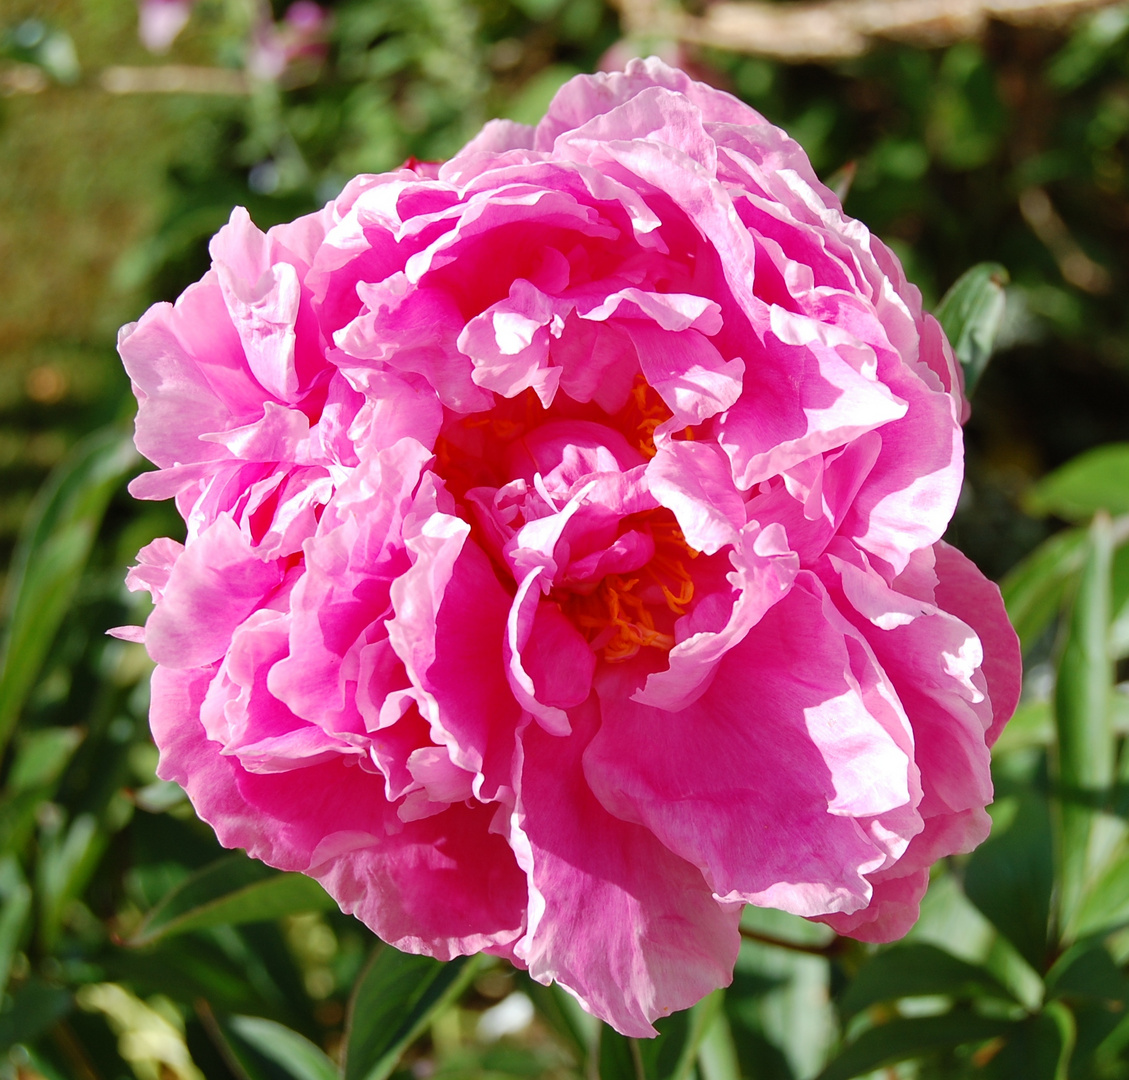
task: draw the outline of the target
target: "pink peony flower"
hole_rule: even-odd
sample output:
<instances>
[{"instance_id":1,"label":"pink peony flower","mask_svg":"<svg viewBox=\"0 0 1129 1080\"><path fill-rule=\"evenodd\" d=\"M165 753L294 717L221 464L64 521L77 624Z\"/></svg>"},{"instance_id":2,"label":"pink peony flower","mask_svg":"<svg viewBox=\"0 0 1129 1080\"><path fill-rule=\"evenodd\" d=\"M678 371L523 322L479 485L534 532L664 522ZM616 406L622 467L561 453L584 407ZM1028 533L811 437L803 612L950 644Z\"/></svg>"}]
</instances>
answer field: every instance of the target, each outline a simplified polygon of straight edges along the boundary
<instances>
[{"instance_id":1,"label":"pink peony flower","mask_svg":"<svg viewBox=\"0 0 1129 1080\"><path fill-rule=\"evenodd\" d=\"M937 857L971 849L988 834L989 746L1015 706L1019 649L995 587L941 537L953 511L962 476L961 380L943 336L889 250L844 213L793 140L741 103L653 60L566 84L536 128L496 120L449 162L357 178L323 211L261 234L240 208L212 242L213 268L173 305L159 304L122 332L120 348L139 400L137 447L160 467L134 482L140 498L175 497L187 524L186 545L160 539L143 550L129 580L157 601L143 636L155 663L151 718L164 776L181 784L224 844L320 880L341 905L398 948L444 958L484 949L565 987L590 1011L631 1036L731 979L743 903L778 907L873 942L906 933Z\"/></svg>"},{"instance_id":2,"label":"pink peony flower","mask_svg":"<svg viewBox=\"0 0 1129 1080\"><path fill-rule=\"evenodd\" d=\"M266 81L278 79L294 64L304 61L316 65L321 63L328 50L327 37L330 21L330 14L313 0L295 0L288 8L282 21L275 23L268 6L264 7L249 39L246 57L246 69L253 78Z\"/></svg>"},{"instance_id":3,"label":"pink peony flower","mask_svg":"<svg viewBox=\"0 0 1129 1080\"><path fill-rule=\"evenodd\" d=\"M195 0L139 0L138 17L138 35L145 48L155 54L166 54L189 20Z\"/></svg>"}]
</instances>

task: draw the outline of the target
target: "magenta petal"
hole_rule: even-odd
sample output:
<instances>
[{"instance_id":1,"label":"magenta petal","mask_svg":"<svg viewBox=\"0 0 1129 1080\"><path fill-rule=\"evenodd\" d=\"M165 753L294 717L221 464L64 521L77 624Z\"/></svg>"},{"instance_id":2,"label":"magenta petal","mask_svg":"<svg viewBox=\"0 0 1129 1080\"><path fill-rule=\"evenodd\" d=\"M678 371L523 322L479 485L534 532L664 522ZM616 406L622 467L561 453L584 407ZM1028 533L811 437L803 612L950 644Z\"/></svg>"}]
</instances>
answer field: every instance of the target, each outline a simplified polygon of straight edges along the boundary
<instances>
[{"instance_id":1,"label":"magenta petal","mask_svg":"<svg viewBox=\"0 0 1129 1080\"><path fill-rule=\"evenodd\" d=\"M542 701L532 675L526 667L524 654L532 636L541 606L541 581L543 576L540 570L532 569L520 584L509 614L505 644L508 677L513 694L518 703L532 714L545 729L555 735L569 735L571 727L567 712L548 701Z\"/></svg>"},{"instance_id":2,"label":"magenta petal","mask_svg":"<svg viewBox=\"0 0 1129 1080\"><path fill-rule=\"evenodd\" d=\"M718 665L730 650L737 646L770 609L787 595L800 567L794 552L789 549L782 529L776 524L763 531L753 522L741 529L730 556L734 571L726 576L733 590L729 615L719 630L697 629L692 613L686 627L692 631L670 650L667 670L650 674L643 689L632 695L632 700L651 707L671 711L681 710L695 702L708 688Z\"/></svg>"},{"instance_id":3,"label":"magenta petal","mask_svg":"<svg viewBox=\"0 0 1129 1080\"><path fill-rule=\"evenodd\" d=\"M221 517L180 556L171 571L163 596L146 624L146 646L156 663L175 668L195 668L219 659L229 645L233 631L282 580L278 566L260 561L229 517Z\"/></svg>"},{"instance_id":4,"label":"magenta petal","mask_svg":"<svg viewBox=\"0 0 1129 1080\"><path fill-rule=\"evenodd\" d=\"M532 679L537 700L547 705L565 709L581 704L588 697L597 660L583 637L563 613L558 605L549 601L542 601L538 605L529 637L523 648L523 664Z\"/></svg>"},{"instance_id":5,"label":"magenta petal","mask_svg":"<svg viewBox=\"0 0 1129 1080\"><path fill-rule=\"evenodd\" d=\"M772 328L765 340L765 358L749 358L749 390L723 420L717 439L730 458L738 485L744 488L789 468L813 454L830 450L905 416L906 404L873 375L866 374L868 345L843 331L775 309L772 313Z\"/></svg>"},{"instance_id":6,"label":"magenta petal","mask_svg":"<svg viewBox=\"0 0 1129 1080\"><path fill-rule=\"evenodd\" d=\"M147 589L155 603L159 599L167 585L173 567L184 550L183 545L168 538L158 538L138 551L138 565L130 569L126 578L127 587L132 591Z\"/></svg>"},{"instance_id":7,"label":"magenta petal","mask_svg":"<svg viewBox=\"0 0 1129 1080\"><path fill-rule=\"evenodd\" d=\"M829 626L819 592L796 586L719 664L708 692L680 713L619 701L615 684L596 683L604 722L585 760L585 772L602 803L618 816L645 825L676 853L698 865L719 897L778 907L806 916L861 909L870 901L870 887L864 875L885 864L885 854L867 835L860 821L910 805L913 764L884 715L889 706L876 689L868 690L856 681L843 628ZM910 814L905 826L916 832L921 828Z\"/></svg>"},{"instance_id":8,"label":"magenta petal","mask_svg":"<svg viewBox=\"0 0 1129 1080\"><path fill-rule=\"evenodd\" d=\"M942 541L935 545L937 581L936 598L940 606L971 626L980 638L984 654L982 666L991 701L993 718L985 737L988 745L992 745L1018 704L1021 687L1021 657L1018 637L1008 620L998 586L987 580L969 559L956 549Z\"/></svg>"},{"instance_id":9,"label":"magenta petal","mask_svg":"<svg viewBox=\"0 0 1129 1080\"><path fill-rule=\"evenodd\" d=\"M662 397L674 415L673 424L679 427L698 424L733 406L741 395L745 363L738 358L726 361L704 335L692 329L675 332L662 330L643 323L635 324L627 323L625 328L633 340L639 353L642 371L648 382Z\"/></svg>"},{"instance_id":10,"label":"magenta petal","mask_svg":"<svg viewBox=\"0 0 1129 1080\"><path fill-rule=\"evenodd\" d=\"M234 759L223 756L195 721L211 674L207 669L183 672L159 667L154 677L151 723L162 756L158 774L184 786L199 815L213 826L224 846L240 847L278 869L307 872L321 881L342 907L368 923L376 933L401 948L446 959L486 948L497 949L516 939L524 929L525 883L504 838L490 831L491 809L456 807L439 816L405 825L383 798L382 778L342 764L322 764L294 773L257 776L243 771Z\"/></svg>"},{"instance_id":11,"label":"magenta petal","mask_svg":"<svg viewBox=\"0 0 1129 1080\"><path fill-rule=\"evenodd\" d=\"M721 123L766 125L760 115L733 96L693 80L684 73L653 57L646 59L631 59L624 72L576 76L554 98L545 117L537 126L537 146L548 148L559 134L579 128L590 119L603 115L642 92L659 86L682 96L701 111L699 115Z\"/></svg>"},{"instance_id":12,"label":"magenta petal","mask_svg":"<svg viewBox=\"0 0 1129 1080\"><path fill-rule=\"evenodd\" d=\"M556 303L528 281L520 279L511 284L509 299L494 305L470 321L457 338L459 351L469 357L474 365L473 379L478 385L507 397L514 397L527 388L533 388L544 406L551 405L561 374L560 370L548 367L550 339L553 330L559 336L570 305Z\"/></svg>"},{"instance_id":13,"label":"magenta petal","mask_svg":"<svg viewBox=\"0 0 1129 1080\"><path fill-rule=\"evenodd\" d=\"M738 536L745 525L745 501L734 485L726 456L715 446L707 443L667 440L662 442L646 473L649 488L659 501L674 512L686 541L696 550L709 554L717 553L723 546L738 543Z\"/></svg>"},{"instance_id":14,"label":"magenta petal","mask_svg":"<svg viewBox=\"0 0 1129 1080\"><path fill-rule=\"evenodd\" d=\"M563 741L532 725L524 735L521 782L512 843L527 872L531 896L529 929L514 951L539 982L556 981L575 996L586 1009L627 1035L646 1038L655 1034L652 1022L699 999L712 989L729 983L740 940L737 931L740 905L716 903L697 870L665 849L647 830L612 817L599 805L584 781L580 758L595 718L577 710L574 736Z\"/></svg>"}]
</instances>

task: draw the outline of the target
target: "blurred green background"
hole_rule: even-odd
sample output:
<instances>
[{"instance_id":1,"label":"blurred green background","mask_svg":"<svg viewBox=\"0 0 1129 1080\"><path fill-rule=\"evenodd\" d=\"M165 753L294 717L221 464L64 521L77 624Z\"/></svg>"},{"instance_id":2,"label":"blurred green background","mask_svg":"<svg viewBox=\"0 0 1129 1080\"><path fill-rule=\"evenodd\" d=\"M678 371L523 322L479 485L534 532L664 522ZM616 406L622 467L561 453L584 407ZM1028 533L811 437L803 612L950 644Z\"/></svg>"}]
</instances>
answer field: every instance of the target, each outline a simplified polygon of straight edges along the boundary
<instances>
[{"instance_id":1,"label":"blurred green background","mask_svg":"<svg viewBox=\"0 0 1129 1080\"><path fill-rule=\"evenodd\" d=\"M800 64L674 40L671 20L709 16L710 3L658 4L653 28L599 0L355 0L322 6L203 0L170 15L188 20L163 55L142 45L135 0L0 0L0 554L4 591L0 660L0 1078L297 1080L546 1076L781 1080L984 1076L1051 1079L1129 1077L1129 798L1129 696L1129 151L1129 4L1108 4L1063 24L988 25L933 46L878 41L855 58ZM155 535L180 535L171 506L133 503L123 484L141 466L127 445L133 401L114 351L114 332L155 300L172 299L207 268L206 240L241 203L262 228L322 205L355 173L448 156L493 115L534 122L565 78L652 49L749 102L792 133L829 183L850 184L845 207L891 244L932 308L966 269L988 260L1007 269L1005 303L987 270L948 305L946 325L963 338L966 360L994 336L996 354L975 391L964 494L949 537L1003 586L1026 650L1027 696L996 757L996 832L978 854L938 866L921 923L905 944L875 949L776 913L751 911L734 987L665 1023L660 1041L636 1045L591 1022L566 998L490 961L442 966L380 949L361 925L335 911L317 887L221 851L173 786L157 781L146 722L148 662L140 646L105 638L104 628L145 618L121 580L136 550Z\"/></svg>"}]
</instances>

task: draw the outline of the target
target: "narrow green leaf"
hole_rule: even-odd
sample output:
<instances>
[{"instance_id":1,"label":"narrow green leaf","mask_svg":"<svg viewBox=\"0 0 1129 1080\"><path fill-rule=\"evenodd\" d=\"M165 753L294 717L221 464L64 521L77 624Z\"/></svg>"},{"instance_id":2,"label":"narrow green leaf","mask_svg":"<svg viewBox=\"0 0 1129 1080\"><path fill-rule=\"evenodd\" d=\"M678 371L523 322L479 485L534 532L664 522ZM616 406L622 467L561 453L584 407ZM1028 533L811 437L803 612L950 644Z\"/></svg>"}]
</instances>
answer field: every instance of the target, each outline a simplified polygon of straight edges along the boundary
<instances>
[{"instance_id":1,"label":"narrow green leaf","mask_svg":"<svg viewBox=\"0 0 1129 1080\"><path fill-rule=\"evenodd\" d=\"M991 973L982 968L958 959L941 949L929 944L898 945L878 953L864 965L849 985L840 1002L840 1010L846 1020L874 1004L909 997L944 995L956 998L992 997L1012 1002L1012 996Z\"/></svg>"},{"instance_id":2,"label":"narrow green leaf","mask_svg":"<svg viewBox=\"0 0 1129 1080\"><path fill-rule=\"evenodd\" d=\"M1061 608L1069 586L1081 570L1087 550L1087 533L1081 529L1070 529L1052 536L1010 571L1002 581L1000 586L1009 618L1015 628L1025 652L1034 644Z\"/></svg>"},{"instance_id":3,"label":"narrow green leaf","mask_svg":"<svg viewBox=\"0 0 1129 1080\"><path fill-rule=\"evenodd\" d=\"M1048 947L1049 918L1053 881L1053 846L1050 816L1046 801L1036 794L1029 791L1019 798L1016 814L1006 828L996 827L991 837L974 852L965 869L963 884L966 895L1037 973L1044 970Z\"/></svg>"},{"instance_id":4,"label":"narrow green leaf","mask_svg":"<svg viewBox=\"0 0 1129 1080\"><path fill-rule=\"evenodd\" d=\"M0 1002L7 985L13 959L22 939L32 905L32 892L24 877L18 862L11 854L0 857L0 937Z\"/></svg>"},{"instance_id":5,"label":"narrow green leaf","mask_svg":"<svg viewBox=\"0 0 1129 1080\"><path fill-rule=\"evenodd\" d=\"M724 1009L718 1009L705 1031L698 1054L699 1066L703 1080L741 1080L741 1073L736 1044Z\"/></svg>"},{"instance_id":6,"label":"narrow green leaf","mask_svg":"<svg viewBox=\"0 0 1129 1080\"><path fill-rule=\"evenodd\" d=\"M1104 445L1080 455L1041 479L1027 491L1024 501L1025 509L1030 513L1038 515L1052 514L1067 521L1086 522L1100 509L1114 515L1129 513L1129 443L1121 442Z\"/></svg>"},{"instance_id":7,"label":"narrow green leaf","mask_svg":"<svg viewBox=\"0 0 1129 1080\"><path fill-rule=\"evenodd\" d=\"M659 1033L654 1039L633 1039L620 1035L607 1025L600 1026L599 1073L602 1080L633 1080L637 1077L649 1080L686 1080L693 1073L702 1041L714 1020L723 1010L724 992L715 991L690 1009L657 1020L654 1025Z\"/></svg>"},{"instance_id":8,"label":"narrow green leaf","mask_svg":"<svg viewBox=\"0 0 1129 1080\"><path fill-rule=\"evenodd\" d=\"M1006 305L1005 286L1009 279L1006 269L998 263L981 263L966 271L949 289L938 305L935 314L945 332L964 371L966 397L970 398L991 357L1003 319Z\"/></svg>"},{"instance_id":9,"label":"narrow green leaf","mask_svg":"<svg viewBox=\"0 0 1129 1080\"><path fill-rule=\"evenodd\" d=\"M58 780L84 735L81 729L73 727L53 727L27 733L17 740L17 748L8 778L7 787L10 792L15 793L51 786Z\"/></svg>"},{"instance_id":10,"label":"narrow green leaf","mask_svg":"<svg viewBox=\"0 0 1129 1080\"><path fill-rule=\"evenodd\" d=\"M696 1004L684 1014L688 1017L688 1028L682 1049L674 1068L669 1074L670 1080L688 1080L693 1076L702 1043L707 1033L718 1017L724 1018L724 1003L725 991L719 988ZM655 1073L661 1077L667 1075L657 1068ZM671 1017L662 1023L668 1023L675 1018Z\"/></svg>"},{"instance_id":11,"label":"narrow green leaf","mask_svg":"<svg viewBox=\"0 0 1129 1080\"><path fill-rule=\"evenodd\" d=\"M11 795L0 802L0 850L16 853L23 851L27 840L34 829L37 809L44 803L46 797L43 789L33 789Z\"/></svg>"},{"instance_id":12,"label":"narrow green leaf","mask_svg":"<svg viewBox=\"0 0 1129 1080\"><path fill-rule=\"evenodd\" d=\"M17 739L17 747L0 804L0 851L20 852L35 826L35 816L38 808L52 797L62 774L83 737L81 729L70 727L53 727L24 734Z\"/></svg>"},{"instance_id":13,"label":"narrow green leaf","mask_svg":"<svg viewBox=\"0 0 1129 1080\"><path fill-rule=\"evenodd\" d=\"M1124 542L1129 535L1129 519L1123 517L1113 521L1114 541L1118 546L1113 559L1112 579L1110 642L1111 658L1116 662L1129 656L1129 543Z\"/></svg>"},{"instance_id":14,"label":"narrow green leaf","mask_svg":"<svg viewBox=\"0 0 1129 1080\"><path fill-rule=\"evenodd\" d=\"M1096 810L1108 800L1115 769L1115 747L1109 712L1113 675L1108 646L1111 565L1113 546L1109 517L1103 512L1096 515L1091 526L1085 563L1069 617L1066 636L1058 665L1055 694L1055 708L1058 743L1055 762L1059 794L1058 864L1060 926L1072 928L1095 865L1091 845Z\"/></svg>"},{"instance_id":15,"label":"narrow green leaf","mask_svg":"<svg viewBox=\"0 0 1129 1080\"><path fill-rule=\"evenodd\" d=\"M383 1080L391 1074L403 1053L436 1017L460 996L487 960L481 955L442 963L427 957L402 953L390 946L378 946L372 959L356 983L350 1004L343 1080Z\"/></svg>"},{"instance_id":16,"label":"narrow green leaf","mask_svg":"<svg viewBox=\"0 0 1129 1080\"><path fill-rule=\"evenodd\" d=\"M588 1058L598 1037L600 1022L584 1011L575 999L555 983L545 986L527 977L522 977L522 989L530 998L541 1017L576 1053L581 1072L586 1074Z\"/></svg>"},{"instance_id":17,"label":"narrow green leaf","mask_svg":"<svg viewBox=\"0 0 1129 1080\"><path fill-rule=\"evenodd\" d=\"M144 946L181 933L218 926L271 920L293 913L333 909L335 902L315 880L298 873L279 873L241 854L224 858L196 872L166 895L153 909L128 944L135 946Z\"/></svg>"},{"instance_id":18,"label":"narrow green leaf","mask_svg":"<svg viewBox=\"0 0 1129 1080\"><path fill-rule=\"evenodd\" d=\"M1100 1076L1117 1075L1117 1060L1129 1045L1129 1014L1120 1020L1109 1034L1105 1036L1094 1052L1094 1058Z\"/></svg>"},{"instance_id":19,"label":"narrow green leaf","mask_svg":"<svg viewBox=\"0 0 1129 1080\"><path fill-rule=\"evenodd\" d=\"M934 1052L985 1041L1012 1033L1016 1025L1014 1021L982 1016L971 1012L955 1011L939 1016L895 1019L885 1024L868 1029L831 1061L819 1075L818 1080L847 1080L899 1062L920 1057Z\"/></svg>"},{"instance_id":20,"label":"narrow green leaf","mask_svg":"<svg viewBox=\"0 0 1129 1080\"><path fill-rule=\"evenodd\" d=\"M296 1080L337 1080L338 1072L334 1063L318 1046L300 1034L274 1021L259 1017L235 1016L228 1022L231 1029L260 1053L281 1067Z\"/></svg>"},{"instance_id":21,"label":"narrow green leaf","mask_svg":"<svg viewBox=\"0 0 1129 1080\"><path fill-rule=\"evenodd\" d=\"M643 1061L641 1047L638 1040L621 1035L605 1024L600 1027L598 1049L598 1075L601 1080L655 1080L647 1074Z\"/></svg>"},{"instance_id":22,"label":"narrow green leaf","mask_svg":"<svg viewBox=\"0 0 1129 1080\"><path fill-rule=\"evenodd\" d=\"M77 445L47 480L33 504L14 553L0 614L5 627L0 645L0 751L4 748L71 602L111 496L138 459L129 438L114 428L92 435Z\"/></svg>"},{"instance_id":23,"label":"narrow green leaf","mask_svg":"<svg viewBox=\"0 0 1129 1080\"><path fill-rule=\"evenodd\" d=\"M40 916L37 933L41 945L48 950L54 947L68 903L81 893L109 841L109 833L99 828L97 818L89 812L75 815L65 832L42 846L36 870L36 890Z\"/></svg>"}]
</instances>

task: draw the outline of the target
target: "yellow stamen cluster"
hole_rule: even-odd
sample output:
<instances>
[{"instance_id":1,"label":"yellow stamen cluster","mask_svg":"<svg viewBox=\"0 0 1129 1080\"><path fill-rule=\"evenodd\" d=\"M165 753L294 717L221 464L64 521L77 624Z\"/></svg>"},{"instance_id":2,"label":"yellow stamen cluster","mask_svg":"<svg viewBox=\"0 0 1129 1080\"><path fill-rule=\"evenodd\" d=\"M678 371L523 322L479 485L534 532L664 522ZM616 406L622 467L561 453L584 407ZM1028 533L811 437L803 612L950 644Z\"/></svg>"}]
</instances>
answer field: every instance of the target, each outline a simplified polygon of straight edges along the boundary
<instances>
[{"instance_id":1,"label":"yellow stamen cluster","mask_svg":"<svg viewBox=\"0 0 1129 1080\"><path fill-rule=\"evenodd\" d=\"M656 543L655 555L636 575L608 574L590 594L571 594L561 598L562 607L607 662L624 661L634 656L643 648L656 648L667 652L676 644L673 635L659 628L654 615L664 613L664 607L672 616L683 616L694 595L694 584L683 560L696 558L699 553L690 547L668 511L650 521L651 531Z\"/></svg>"},{"instance_id":2,"label":"yellow stamen cluster","mask_svg":"<svg viewBox=\"0 0 1129 1080\"><path fill-rule=\"evenodd\" d=\"M647 458L653 458L657 452L654 443L654 430L672 415L662 400L649 385L641 375L637 375L632 388L630 402L638 416L636 427L638 448Z\"/></svg>"},{"instance_id":3,"label":"yellow stamen cluster","mask_svg":"<svg viewBox=\"0 0 1129 1080\"><path fill-rule=\"evenodd\" d=\"M674 646L673 636L657 630L652 614L644 600L634 591L640 582L640 578L626 578L617 574L609 574L601 581L595 593L583 598L582 610L575 613L574 620L577 626L591 635L594 642L611 635L600 647L600 652L609 662L624 660L634 655L643 647L653 647L668 650Z\"/></svg>"}]
</instances>

